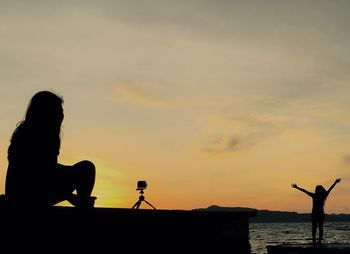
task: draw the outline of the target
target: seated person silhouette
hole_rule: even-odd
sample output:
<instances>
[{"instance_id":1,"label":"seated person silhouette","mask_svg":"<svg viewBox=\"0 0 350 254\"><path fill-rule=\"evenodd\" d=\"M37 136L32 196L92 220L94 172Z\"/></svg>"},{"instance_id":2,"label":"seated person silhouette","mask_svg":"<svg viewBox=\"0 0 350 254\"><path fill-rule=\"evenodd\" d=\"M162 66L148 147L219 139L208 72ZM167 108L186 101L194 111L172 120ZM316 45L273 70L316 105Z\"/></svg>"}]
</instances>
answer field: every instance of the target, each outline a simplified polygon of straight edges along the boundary
<instances>
[{"instance_id":1,"label":"seated person silhouette","mask_svg":"<svg viewBox=\"0 0 350 254\"><path fill-rule=\"evenodd\" d=\"M73 165L63 165L58 163L58 157L60 150L60 138L61 126L64 116L62 104L64 99L49 91L40 91L32 97L26 112L25 119L18 124L12 135L10 144L8 150L8 165L5 186L5 195L7 200L12 204L22 206L49 207L63 201L69 201L74 207L87 208L93 208L96 197L91 196L95 181L95 167L93 163L87 160L81 161Z\"/></svg>"}]
</instances>

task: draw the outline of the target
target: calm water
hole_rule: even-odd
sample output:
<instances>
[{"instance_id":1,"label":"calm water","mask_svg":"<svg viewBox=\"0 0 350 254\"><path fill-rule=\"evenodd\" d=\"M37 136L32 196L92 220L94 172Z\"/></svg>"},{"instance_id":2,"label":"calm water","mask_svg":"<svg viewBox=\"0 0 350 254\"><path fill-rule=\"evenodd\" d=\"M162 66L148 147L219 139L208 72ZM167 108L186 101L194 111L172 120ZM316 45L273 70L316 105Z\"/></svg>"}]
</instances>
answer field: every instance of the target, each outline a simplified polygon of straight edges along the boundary
<instances>
[{"instance_id":1,"label":"calm water","mask_svg":"<svg viewBox=\"0 0 350 254\"><path fill-rule=\"evenodd\" d=\"M250 234L251 254L267 254L266 245L275 245L283 243L312 243L311 228L311 222L309 223L250 223ZM325 222L324 227L324 232L323 243L350 243L350 222ZM318 238L318 230L316 235Z\"/></svg>"}]
</instances>

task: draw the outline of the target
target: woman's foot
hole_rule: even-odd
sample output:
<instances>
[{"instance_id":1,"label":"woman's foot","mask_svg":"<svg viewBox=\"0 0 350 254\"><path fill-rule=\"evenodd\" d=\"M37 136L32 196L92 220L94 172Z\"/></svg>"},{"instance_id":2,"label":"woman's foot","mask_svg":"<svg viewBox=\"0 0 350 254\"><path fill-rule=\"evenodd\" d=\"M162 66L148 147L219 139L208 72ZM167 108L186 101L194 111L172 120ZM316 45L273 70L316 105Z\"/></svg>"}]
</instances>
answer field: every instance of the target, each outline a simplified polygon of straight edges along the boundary
<instances>
[{"instance_id":1,"label":"woman's foot","mask_svg":"<svg viewBox=\"0 0 350 254\"><path fill-rule=\"evenodd\" d=\"M93 208L95 203L95 200L98 198L94 196L91 196L87 199L82 200L84 199L82 199L78 201L77 206L77 207L82 208Z\"/></svg>"},{"instance_id":2,"label":"woman's foot","mask_svg":"<svg viewBox=\"0 0 350 254\"><path fill-rule=\"evenodd\" d=\"M73 205L75 207L77 207L78 201L77 196L76 194L72 194L68 197L70 198L67 198L67 201Z\"/></svg>"},{"instance_id":3,"label":"woman's foot","mask_svg":"<svg viewBox=\"0 0 350 254\"><path fill-rule=\"evenodd\" d=\"M87 199L84 200L79 198L78 197L77 195L73 194L68 200L74 207L83 208L93 208L95 203L95 200L98 198L94 196L91 196Z\"/></svg>"}]
</instances>

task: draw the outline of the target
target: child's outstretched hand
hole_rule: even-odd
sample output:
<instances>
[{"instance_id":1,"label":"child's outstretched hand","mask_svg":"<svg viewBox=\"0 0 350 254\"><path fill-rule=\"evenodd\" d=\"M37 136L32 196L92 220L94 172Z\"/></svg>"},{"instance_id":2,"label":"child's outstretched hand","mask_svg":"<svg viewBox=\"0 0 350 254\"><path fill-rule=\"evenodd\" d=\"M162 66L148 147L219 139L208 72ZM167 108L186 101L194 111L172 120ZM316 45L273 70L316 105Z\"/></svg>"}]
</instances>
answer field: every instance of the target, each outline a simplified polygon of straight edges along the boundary
<instances>
[{"instance_id":1,"label":"child's outstretched hand","mask_svg":"<svg viewBox=\"0 0 350 254\"><path fill-rule=\"evenodd\" d=\"M337 178L335 182L338 183L341 181L341 178L338 178L338 180Z\"/></svg>"},{"instance_id":2,"label":"child's outstretched hand","mask_svg":"<svg viewBox=\"0 0 350 254\"><path fill-rule=\"evenodd\" d=\"M297 184L293 183L295 184L291 184L292 189L293 188L297 188Z\"/></svg>"}]
</instances>

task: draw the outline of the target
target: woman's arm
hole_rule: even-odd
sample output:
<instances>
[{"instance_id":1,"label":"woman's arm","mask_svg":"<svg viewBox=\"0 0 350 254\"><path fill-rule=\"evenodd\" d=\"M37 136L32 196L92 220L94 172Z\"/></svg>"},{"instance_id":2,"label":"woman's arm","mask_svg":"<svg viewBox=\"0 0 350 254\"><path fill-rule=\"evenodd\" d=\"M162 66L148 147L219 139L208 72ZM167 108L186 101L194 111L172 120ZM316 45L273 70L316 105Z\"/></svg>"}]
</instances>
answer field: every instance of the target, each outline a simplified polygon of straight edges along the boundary
<instances>
[{"instance_id":1,"label":"woman's arm","mask_svg":"<svg viewBox=\"0 0 350 254\"><path fill-rule=\"evenodd\" d=\"M336 179L335 181L330 187L327 191L327 196L335 186L335 185L341 181L341 178Z\"/></svg>"},{"instance_id":2,"label":"woman's arm","mask_svg":"<svg viewBox=\"0 0 350 254\"><path fill-rule=\"evenodd\" d=\"M304 189L297 186L297 184L292 184L291 186L296 189L297 189L305 193L311 197L313 197L313 193L310 192Z\"/></svg>"}]
</instances>

